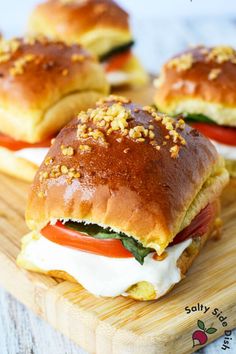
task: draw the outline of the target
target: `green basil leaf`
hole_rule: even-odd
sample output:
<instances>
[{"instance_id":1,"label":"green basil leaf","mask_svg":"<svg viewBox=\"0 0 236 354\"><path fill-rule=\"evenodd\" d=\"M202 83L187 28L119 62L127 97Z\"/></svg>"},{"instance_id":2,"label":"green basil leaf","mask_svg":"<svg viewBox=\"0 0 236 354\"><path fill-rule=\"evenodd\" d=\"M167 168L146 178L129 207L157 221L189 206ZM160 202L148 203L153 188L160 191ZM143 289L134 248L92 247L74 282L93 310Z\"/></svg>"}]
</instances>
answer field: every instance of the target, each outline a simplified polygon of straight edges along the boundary
<instances>
[{"instance_id":1,"label":"green basil leaf","mask_svg":"<svg viewBox=\"0 0 236 354\"><path fill-rule=\"evenodd\" d=\"M109 235L116 234L108 229L105 229L98 225L94 224L89 224L79 223L71 221L69 221L64 224L67 226L67 227L75 230L89 235L95 237L95 236L99 238L99 234L100 236L100 238L112 238L111 236L109 237L105 237Z\"/></svg>"},{"instance_id":2,"label":"green basil leaf","mask_svg":"<svg viewBox=\"0 0 236 354\"><path fill-rule=\"evenodd\" d=\"M126 51L131 48L134 44L134 42L133 40L125 44L119 46L112 49L107 53L104 54L100 57L100 61L104 61L113 56L114 55L119 54Z\"/></svg>"},{"instance_id":3,"label":"green basil leaf","mask_svg":"<svg viewBox=\"0 0 236 354\"><path fill-rule=\"evenodd\" d=\"M140 242L136 240L132 237L129 237L122 233L118 233L110 230L109 229L105 229L98 225L94 224L86 224L69 221L65 223L66 228L67 227L86 234L98 239L120 239L124 247L132 253L135 258L140 264L144 264L144 258L150 253L154 251L150 248L145 248Z\"/></svg>"},{"instance_id":4,"label":"green basil leaf","mask_svg":"<svg viewBox=\"0 0 236 354\"><path fill-rule=\"evenodd\" d=\"M150 248L146 248L139 242L134 239L135 238L124 236L126 237L122 237L121 241L122 241L123 246L132 253L136 260L137 260L142 266L144 262L144 258L150 253L154 251Z\"/></svg>"},{"instance_id":5,"label":"green basil leaf","mask_svg":"<svg viewBox=\"0 0 236 354\"><path fill-rule=\"evenodd\" d=\"M199 122L203 123L216 124L212 119L202 114L193 114L188 113L184 114L185 121L186 120L190 122Z\"/></svg>"}]
</instances>

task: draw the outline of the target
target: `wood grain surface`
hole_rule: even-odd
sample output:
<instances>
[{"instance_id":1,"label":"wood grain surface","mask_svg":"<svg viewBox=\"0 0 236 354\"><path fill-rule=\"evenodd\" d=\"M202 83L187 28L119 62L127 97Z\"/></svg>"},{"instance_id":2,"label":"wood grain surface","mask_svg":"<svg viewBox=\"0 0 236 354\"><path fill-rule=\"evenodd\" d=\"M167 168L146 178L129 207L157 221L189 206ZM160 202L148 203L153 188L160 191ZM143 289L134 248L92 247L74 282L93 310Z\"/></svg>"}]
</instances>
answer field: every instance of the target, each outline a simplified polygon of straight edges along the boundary
<instances>
[{"instance_id":1,"label":"wood grain surface","mask_svg":"<svg viewBox=\"0 0 236 354\"><path fill-rule=\"evenodd\" d=\"M197 328L196 323L198 319L203 320L208 326L212 325L217 328L217 332L209 337L209 342L223 334L224 330L218 319L208 313L204 315L200 313L186 314L184 308L199 303L210 306L212 310L216 307L220 309L227 318L228 325L227 329L235 328L236 324L236 286L235 277L236 255L236 243L234 239L236 228L236 198L236 184L234 180L227 188L223 197L223 213L224 227L222 240L216 241L210 241L200 255L186 278L168 295L156 302L138 302L120 297L115 299L107 299L97 298L91 295L79 285L73 284L23 270L18 268L15 263L15 259L19 251L21 237L27 230L24 221L24 209L27 195L28 185L22 182L0 175L0 232L1 236L0 253L0 284L3 286L24 304L90 353L105 354L188 353L193 352L191 334Z\"/></svg>"},{"instance_id":2,"label":"wood grain surface","mask_svg":"<svg viewBox=\"0 0 236 354\"><path fill-rule=\"evenodd\" d=\"M73 354L89 354L72 342L59 332L55 330L47 323L34 314L33 312L17 301L7 292L0 288L0 302L1 306L0 317L0 332L1 354ZM221 347L223 339L219 338L202 349L198 350L198 354L223 354ZM227 350L227 354L234 354L236 346L236 333L234 330L232 340L231 349Z\"/></svg>"}]
</instances>

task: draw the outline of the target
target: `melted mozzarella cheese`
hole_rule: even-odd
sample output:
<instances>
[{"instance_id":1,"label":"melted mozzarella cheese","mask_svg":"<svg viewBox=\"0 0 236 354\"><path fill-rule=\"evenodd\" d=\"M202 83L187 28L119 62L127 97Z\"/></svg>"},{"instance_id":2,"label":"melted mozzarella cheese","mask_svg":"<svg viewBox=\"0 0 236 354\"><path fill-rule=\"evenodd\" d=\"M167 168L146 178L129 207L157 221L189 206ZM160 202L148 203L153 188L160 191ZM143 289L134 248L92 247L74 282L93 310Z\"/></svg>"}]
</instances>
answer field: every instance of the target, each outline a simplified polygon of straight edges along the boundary
<instances>
[{"instance_id":1,"label":"melted mozzarella cheese","mask_svg":"<svg viewBox=\"0 0 236 354\"><path fill-rule=\"evenodd\" d=\"M40 166L48 152L49 148L40 148L36 147L38 148L26 148L19 150L15 151L14 154L19 157L23 158L32 162L38 166Z\"/></svg>"},{"instance_id":2,"label":"melted mozzarella cheese","mask_svg":"<svg viewBox=\"0 0 236 354\"><path fill-rule=\"evenodd\" d=\"M189 239L181 243L166 249L167 257L161 261L157 261L153 259L153 253L146 256L143 265L139 264L134 258L112 258L88 253L56 244L41 236L38 238L33 238L25 245L22 257L25 263L31 264L32 268L36 268L46 272L53 270L60 270L66 272L79 282L82 286L95 295L113 297L121 294L125 295L126 290L131 286L139 282L144 281L150 282L158 293L158 297L162 295L175 284L181 280L181 276L180 271L176 264L178 259L186 248L191 244L192 240Z\"/></svg>"},{"instance_id":3,"label":"melted mozzarella cheese","mask_svg":"<svg viewBox=\"0 0 236 354\"><path fill-rule=\"evenodd\" d=\"M235 147L233 146L222 144L218 142L214 141L216 140L211 140L211 141L217 149L218 153L226 159L231 160L236 160L236 145Z\"/></svg>"},{"instance_id":4,"label":"melted mozzarella cheese","mask_svg":"<svg viewBox=\"0 0 236 354\"><path fill-rule=\"evenodd\" d=\"M129 83L130 79L130 74L129 74L124 71L114 71L106 73L106 77L110 85L115 86L117 86Z\"/></svg>"}]
</instances>

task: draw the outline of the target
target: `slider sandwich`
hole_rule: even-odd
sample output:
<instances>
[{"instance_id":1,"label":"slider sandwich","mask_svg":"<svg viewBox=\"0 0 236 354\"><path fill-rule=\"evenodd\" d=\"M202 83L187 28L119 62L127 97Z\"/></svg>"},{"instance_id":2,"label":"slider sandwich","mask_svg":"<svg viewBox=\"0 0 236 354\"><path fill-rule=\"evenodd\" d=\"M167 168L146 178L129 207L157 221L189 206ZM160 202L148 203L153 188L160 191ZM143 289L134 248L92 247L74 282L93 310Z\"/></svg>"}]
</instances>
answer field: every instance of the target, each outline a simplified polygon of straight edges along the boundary
<instances>
[{"instance_id":1,"label":"slider sandwich","mask_svg":"<svg viewBox=\"0 0 236 354\"><path fill-rule=\"evenodd\" d=\"M131 48L134 43L131 31L129 25L129 16L115 1L109 0L47 0L38 5L33 12L30 18L29 25L29 33L35 36L44 35L52 39L65 41L69 44L80 43L92 53L97 56L103 64L106 71L108 80L112 86L130 85L135 86L140 86L146 84L148 80L148 76L139 62L133 53Z\"/></svg>"},{"instance_id":2,"label":"slider sandwich","mask_svg":"<svg viewBox=\"0 0 236 354\"><path fill-rule=\"evenodd\" d=\"M88 52L78 45L68 46L61 42L53 42L42 38L37 40L27 39L14 39L9 41L1 40L0 45L0 171L4 172L27 181L32 181L38 167L45 157L50 146L50 141L65 124L79 111L92 106L101 97L108 93L108 84L103 70L99 64Z\"/></svg>"},{"instance_id":3,"label":"slider sandwich","mask_svg":"<svg viewBox=\"0 0 236 354\"><path fill-rule=\"evenodd\" d=\"M211 139L217 150L226 159L226 166L232 176L236 177L236 52L233 48L225 46L218 46L211 48L199 46L176 56L165 64L162 69L160 77L155 82L156 88L155 103L159 110L168 114L183 114L187 122Z\"/></svg>"},{"instance_id":4,"label":"slider sandwich","mask_svg":"<svg viewBox=\"0 0 236 354\"><path fill-rule=\"evenodd\" d=\"M26 220L31 232L23 238L22 249L17 261L18 265L30 270L77 282L96 296L114 297L120 295L131 297L138 300L153 300L162 296L181 280L207 240L214 231L219 213L219 197L228 180L228 174L222 161L211 142L194 129L185 124L182 119L175 120L168 116L159 114L149 106L143 107L132 103L126 98L111 96L97 104L96 108L83 111L60 132L49 151L34 180L30 194L26 214Z\"/></svg>"}]
</instances>

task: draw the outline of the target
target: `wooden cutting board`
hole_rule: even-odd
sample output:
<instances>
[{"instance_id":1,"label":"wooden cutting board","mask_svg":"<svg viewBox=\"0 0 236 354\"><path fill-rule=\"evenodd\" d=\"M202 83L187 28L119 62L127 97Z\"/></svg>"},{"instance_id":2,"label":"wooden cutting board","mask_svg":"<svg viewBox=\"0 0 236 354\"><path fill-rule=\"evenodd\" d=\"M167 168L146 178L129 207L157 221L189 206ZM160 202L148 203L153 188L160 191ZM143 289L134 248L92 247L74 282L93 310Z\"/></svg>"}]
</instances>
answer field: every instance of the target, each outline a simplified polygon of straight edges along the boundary
<instances>
[{"instance_id":1,"label":"wooden cutting board","mask_svg":"<svg viewBox=\"0 0 236 354\"><path fill-rule=\"evenodd\" d=\"M97 298L91 295L79 285L26 271L17 267L15 261L20 248L20 238L28 231L24 221L24 210L29 186L25 183L0 174L0 284L27 306L90 353L105 354L181 354L194 352L199 346L192 348L192 333L198 329L197 324L198 320L204 321L206 328L213 327L217 329L216 333L208 334L207 344L236 326L236 180L232 181L225 190L222 199L223 208L222 213L224 222L223 237L217 241L210 241L201 253L190 270L187 277L166 296L158 301L146 302L137 302L133 300L121 297L113 299ZM143 104L151 103L152 88L126 94ZM205 313L201 311L194 311L187 314L189 308L201 310L200 304L211 308ZM221 311L221 318L216 316ZM222 326L222 322L226 323L226 327Z\"/></svg>"}]
</instances>

